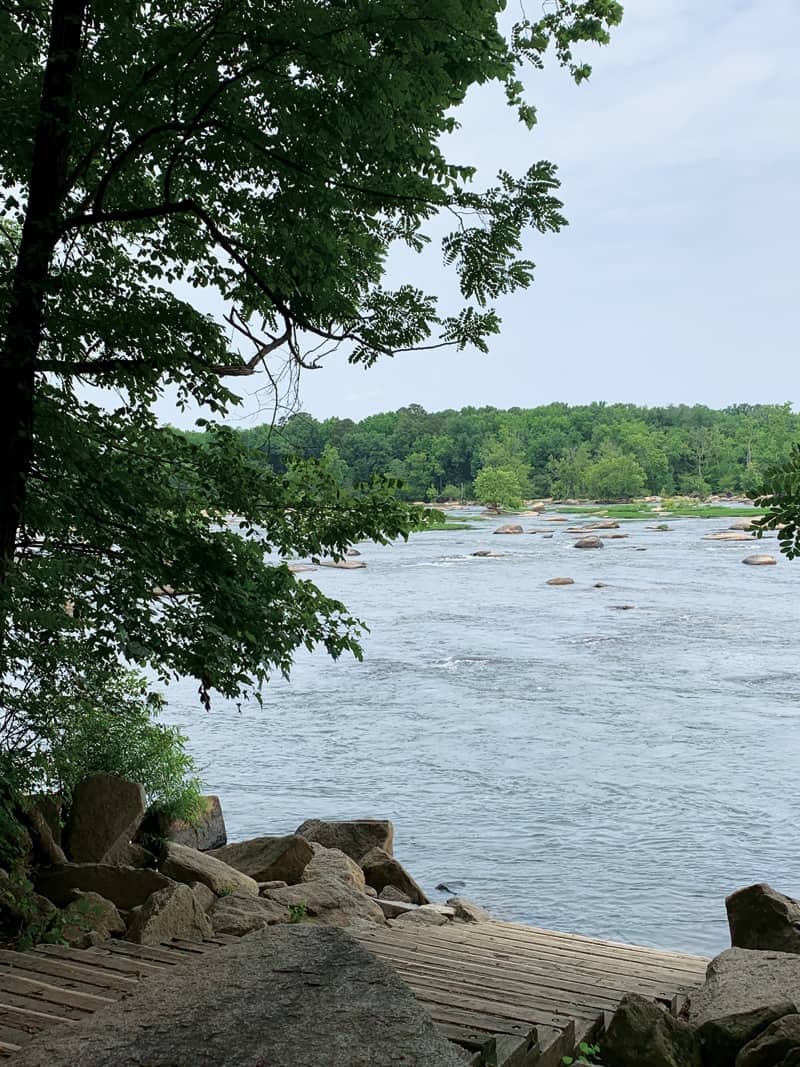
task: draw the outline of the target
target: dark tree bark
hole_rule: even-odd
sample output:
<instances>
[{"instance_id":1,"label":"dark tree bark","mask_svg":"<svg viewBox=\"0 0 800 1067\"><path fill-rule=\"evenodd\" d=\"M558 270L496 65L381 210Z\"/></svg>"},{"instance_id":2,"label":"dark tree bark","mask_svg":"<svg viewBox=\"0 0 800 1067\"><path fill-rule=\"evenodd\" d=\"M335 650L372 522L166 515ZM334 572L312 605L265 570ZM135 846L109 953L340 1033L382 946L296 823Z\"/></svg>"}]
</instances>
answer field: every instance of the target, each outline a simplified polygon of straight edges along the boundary
<instances>
[{"instance_id":1,"label":"dark tree bark","mask_svg":"<svg viewBox=\"0 0 800 1067\"><path fill-rule=\"evenodd\" d=\"M31 465L36 357L41 343L46 296L53 254L59 239L72 125L75 76L80 62L84 17L89 0L53 0L48 54L43 79L28 191L28 201L11 289L11 298L0 350L0 651L2 647L8 608L9 581L17 535L23 515L26 483Z\"/></svg>"}]
</instances>

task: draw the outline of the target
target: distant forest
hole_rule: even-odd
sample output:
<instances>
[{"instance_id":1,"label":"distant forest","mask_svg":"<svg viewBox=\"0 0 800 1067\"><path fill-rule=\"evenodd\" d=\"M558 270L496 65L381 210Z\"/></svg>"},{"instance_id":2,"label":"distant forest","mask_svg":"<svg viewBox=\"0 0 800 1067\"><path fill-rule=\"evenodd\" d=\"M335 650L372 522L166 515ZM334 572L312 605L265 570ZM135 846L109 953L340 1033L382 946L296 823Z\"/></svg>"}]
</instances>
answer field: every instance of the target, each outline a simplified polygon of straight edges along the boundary
<instances>
[{"instance_id":1,"label":"distant forest","mask_svg":"<svg viewBox=\"0 0 800 1067\"><path fill-rule=\"evenodd\" d=\"M792 412L791 405L736 405L719 411L703 406L642 407L601 402L577 407L559 403L534 408L501 410L490 407L428 412L417 404L357 421L332 417L321 422L301 411L278 423L240 430L245 442L278 473L296 458L318 458L332 469L344 485L366 480L375 474L386 474L404 483L400 495L414 500L474 499L476 477L501 474L523 497L538 497L610 499L655 494L755 493L767 469L786 458L792 443L799 440L800 416Z\"/></svg>"}]
</instances>

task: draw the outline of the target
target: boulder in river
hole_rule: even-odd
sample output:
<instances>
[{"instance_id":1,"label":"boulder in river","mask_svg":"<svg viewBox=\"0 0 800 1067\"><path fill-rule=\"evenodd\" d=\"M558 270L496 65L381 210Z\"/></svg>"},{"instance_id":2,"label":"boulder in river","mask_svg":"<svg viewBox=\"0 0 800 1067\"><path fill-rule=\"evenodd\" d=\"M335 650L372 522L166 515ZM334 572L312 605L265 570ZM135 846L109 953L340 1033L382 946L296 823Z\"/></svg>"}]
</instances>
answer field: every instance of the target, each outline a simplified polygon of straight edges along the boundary
<instances>
[{"instance_id":1,"label":"boulder in river","mask_svg":"<svg viewBox=\"0 0 800 1067\"><path fill-rule=\"evenodd\" d=\"M361 858L360 864L364 873L366 882L379 892L387 885L395 886L407 894L411 901L421 905L430 903L424 892L418 884L398 861L380 848L374 848Z\"/></svg>"},{"instance_id":2,"label":"boulder in river","mask_svg":"<svg viewBox=\"0 0 800 1067\"><path fill-rule=\"evenodd\" d=\"M563 586L575 584L575 580L570 577L554 577L546 581L546 584L552 586Z\"/></svg>"},{"instance_id":3,"label":"boulder in river","mask_svg":"<svg viewBox=\"0 0 800 1067\"><path fill-rule=\"evenodd\" d=\"M494 534L514 535L523 533L523 527L518 524L508 523L510 524L504 524L494 530Z\"/></svg>"},{"instance_id":4,"label":"boulder in river","mask_svg":"<svg viewBox=\"0 0 800 1067\"><path fill-rule=\"evenodd\" d=\"M329 820L307 819L294 832L310 841L317 842L329 848L339 849L357 862L372 848L379 847L391 856L393 849L393 824L389 820L381 819Z\"/></svg>"},{"instance_id":5,"label":"boulder in river","mask_svg":"<svg viewBox=\"0 0 800 1067\"><path fill-rule=\"evenodd\" d=\"M604 547L603 542L598 536L586 536L578 539L575 543L573 547L580 549L596 549Z\"/></svg>"},{"instance_id":6,"label":"boulder in river","mask_svg":"<svg viewBox=\"0 0 800 1067\"><path fill-rule=\"evenodd\" d=\"M744 564L753 566L776 565L777 561L773 556L766 554L754 554L747 557L742 560Z\"/></svg>"},{"instance_id":7,"label":"boulder in river","mask_svg":"<svg viewBox=\"0 0 800 1067\"><path fill-rule=\"evenodd\" d=\"M706 541L741 542L753 542L753 536L747 532L726 530L715 532L704 535L702 539Z\"/></svg>"},{"instance_id":8,"label":"boulder in river","mask_svg":"<svg viewBox=\"0 0 800 1067\"><path fill-rule=\"evenodd\" d=\"M363 569L368 565L362 560L350 559L343 559L341 560L321 560L319 565L323 567L348 570Z\"/></svg>"}]
</instances>

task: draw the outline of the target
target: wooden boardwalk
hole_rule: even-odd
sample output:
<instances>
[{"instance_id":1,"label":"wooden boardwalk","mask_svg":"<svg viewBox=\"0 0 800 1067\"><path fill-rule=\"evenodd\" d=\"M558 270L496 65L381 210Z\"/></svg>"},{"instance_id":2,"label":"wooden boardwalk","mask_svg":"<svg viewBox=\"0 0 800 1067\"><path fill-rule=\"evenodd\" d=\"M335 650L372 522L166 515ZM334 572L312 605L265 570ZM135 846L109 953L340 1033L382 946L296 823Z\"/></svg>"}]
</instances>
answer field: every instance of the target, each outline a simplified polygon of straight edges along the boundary
<instances>
[{"instance_id":1,"label":"wooden boardwalk","mask_svg":"<svg viewBox=\"0 0 800 1067\"><path fill-rule=\"evenodd\" d=\"M360 942L393 965L445 1034L474 1053L474 1063L552 1066L580 1040L599 1030L606 1012L612 1012L624 993L632 990L657 999L676 1010L686 994L703 981L707 959L548 931L517 924L494 922L433 927L413 925L358 931ZM43 945L24 953L0 950L0 1055L13 1064L14 1052L39 1031L52 1026L71 1026L136 989L139 982L170 967L239 940L229 935L201 943L176 940L155 948L111 940L88 950Z\"/></svg>"}]
</instances>

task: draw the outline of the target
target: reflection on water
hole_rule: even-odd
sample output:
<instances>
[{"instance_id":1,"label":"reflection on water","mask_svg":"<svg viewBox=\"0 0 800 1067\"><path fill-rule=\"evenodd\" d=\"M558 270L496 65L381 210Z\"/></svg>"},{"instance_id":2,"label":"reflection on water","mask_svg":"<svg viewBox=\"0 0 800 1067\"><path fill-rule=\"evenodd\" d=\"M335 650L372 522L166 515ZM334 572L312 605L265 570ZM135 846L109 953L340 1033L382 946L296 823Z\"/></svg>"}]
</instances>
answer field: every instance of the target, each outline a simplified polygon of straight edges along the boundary
<instances>
[{"instance_id":1,"label":"reflection on water","mask_svg":"<svg viewBox=\"0 0 800 1067\"><path fill-rule=\"evenodd\" d=\"M436 899L435 885L463 880L463 892L505 917L549 927L710 954L726 945L725 894L760 879L800 896L800 856L796 848L799 672L796 653L800 563L764 568L741 566L749 546L701 541L702 534L725 526L718 521L670 520L673 533L649 532L639 523L625 523L628 541L606 541L603 551L575 551L567 534L502 537L504 558L472 558L468 553L497 546L489 525L473 531L428 532L393 546L362 546L365 571L320 570L312 578L369 623L364 663L302 654L291 682L276 681L266 692L264 706L217 701L210 715L197 708L195 683L172 687L169 716L186 727L210 789L221 794L231 837L291 831L306 817L388 816L396 822L396 852ZM549 587L546 578L572 575L574 586ZM635 610L608 610L629 603Z\"/></svg>"}]
</instances>

